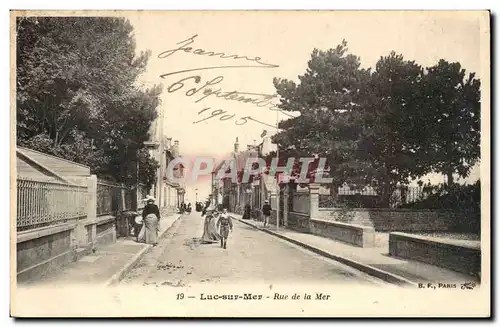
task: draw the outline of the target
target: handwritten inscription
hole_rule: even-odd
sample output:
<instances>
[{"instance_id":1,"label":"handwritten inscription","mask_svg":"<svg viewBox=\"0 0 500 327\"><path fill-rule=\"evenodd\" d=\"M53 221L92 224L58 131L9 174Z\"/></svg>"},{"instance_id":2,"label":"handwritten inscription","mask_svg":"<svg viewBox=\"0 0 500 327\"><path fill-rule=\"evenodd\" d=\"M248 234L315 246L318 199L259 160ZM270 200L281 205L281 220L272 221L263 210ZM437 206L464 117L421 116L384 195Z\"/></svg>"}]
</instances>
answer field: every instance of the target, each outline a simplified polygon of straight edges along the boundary
<instances>
[{"instance_id":1,"label":"handwritten inscription","mask_svg":"<svg viewBox=\"0 0 500 327\"><path fill-rule=\"evenodd\" d=\"M198 35L196 34L187 39L177 43L177 45L181 45L177 48L173 49L164 51L157 56L160 58L165 58L172 55L178 51L182 51L186 53L191 53L197 55L214 57L218 57L222 59L237 59L235 60L243 59L248 61L254 62L260 66L248 66L251 67L272 68L280 67L278 65L265 63L261 61L263 59L260 57L255 57L241 56L236 54L232 55L228 55L222 52L205 51L205 50L197 48L198 49L193 49L193 47L189 47L187 46L193 44L195 39Z\"/></svg>"},{"instance_id":2,"label":"handwritten inscription","mask_svg":"<svg viewBox=\"0 0 500 327\"><path fill-rule=\"evenodd\" d=\"M167 89L168 93L184 92L185 96L190 97L195 96L195 103L211 98L215 98L249 104L259 107L267 107L269 110L282 111L272 102L277 96L273 94L256 93L237 91L225 91L217 85L224 81L224 76L220 75L209 80L205 79L202 83L203 79L201 75L192 75L181 79L169 85ZM197 71L227 68L275 68L280 66L263 62L261 57L253 57L238 55L229 55L223 52L208 51L190 46L194 43L198 36L197 34L187 39L177 43L178 47L176 48L164 51L157 56L161 59L166 58L178 52L187 53L203 56L216 57L222 59L231 59L255 63L252 65L240 65L216 66L188 69L164 73L159 76L163 79L173 75ZM198 115L205 115L199 120L192 123L195 124L211 119L218 118L219 122L233 119L236 125L243 125L250 121L268 126L275 127L274 125L268 124L260 121L249 116L238 117L234 114L222 109L215 109L210 112L211 106L198 112ZM189 82L191 85L188 90L186 86ZM192 84L196 84L195 88Z\"/></svg>"},{"instance_id":3,"label":"handwritten inscription","mask_svg":"<svg viewBox=\"0 0 500 327\"><path fill-rule=\"evenodd\" d=\"M218 76L207 82L202 86L198 88L192 88L186 91L185 95L189 97L197 94L202 90L203 96L195 101L193 102L197 103L212 96L225 100L234 101L252 104L258 107L267 107L271 110L279 110L276 105L272 103L272 100L276 98L276 95L259 93L254 93L235 91L224 91L220 88L215 90L208 87L218 84L224 80L224 76ZM178 91L184 88L186 80L199 84L202 78L200 75L194 75L182 79L175 82L168 87L167 92L172 93ZM244 95L252 95L256 97L247 97Z\"/></svg>"}]
</instances>

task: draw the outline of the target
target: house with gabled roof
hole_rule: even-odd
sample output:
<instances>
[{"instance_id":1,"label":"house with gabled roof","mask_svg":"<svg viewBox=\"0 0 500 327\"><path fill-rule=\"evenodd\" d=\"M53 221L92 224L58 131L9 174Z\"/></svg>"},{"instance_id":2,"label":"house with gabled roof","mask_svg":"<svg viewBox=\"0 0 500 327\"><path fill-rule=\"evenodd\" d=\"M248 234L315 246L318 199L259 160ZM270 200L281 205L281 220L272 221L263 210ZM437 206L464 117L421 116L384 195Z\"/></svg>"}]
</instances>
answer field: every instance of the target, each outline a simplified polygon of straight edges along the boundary
<instances>
[{"instance_id":1,"label":"house with gabled roof","mask_svg":"<svg viewBox=\"0 0 500 327\"><path fill-rule=\"evenodd\" d=\"M265 199L269 199L269 194L277 189L277 185L275 179L265 174L261 174L258 176L254 176L247 181L242 180L243 175L248 159L253 158L263 157L264 153L272 150L274 144L270 144L269 137L263 139L261 143L257 145L248 145L246 150L240 152L238 137L237 137L231 157L234 161L234 166L237 171L236 175L238 179L234 180L229 177L223 178L214 182L216 190L214 192L213 197L219 199L216 204L220 204L232 211L241 213L246 204L250 204L252 208L261 208ZM220 170L224 168L226 162L224 161L218 164L214 170L214 175L219 174ZM228 167L225 173L231 173Z\"/></svg>"}]
</instances>

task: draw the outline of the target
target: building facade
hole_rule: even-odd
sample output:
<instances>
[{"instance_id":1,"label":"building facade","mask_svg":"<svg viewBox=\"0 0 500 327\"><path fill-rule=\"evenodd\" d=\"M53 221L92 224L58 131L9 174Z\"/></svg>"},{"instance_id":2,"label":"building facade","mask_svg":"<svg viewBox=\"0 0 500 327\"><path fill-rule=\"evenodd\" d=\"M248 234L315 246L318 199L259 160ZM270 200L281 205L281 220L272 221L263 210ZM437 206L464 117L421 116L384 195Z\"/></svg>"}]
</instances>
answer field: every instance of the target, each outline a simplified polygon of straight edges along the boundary
<instances>
[{"instance_id":1,"label":"building facade","mask_svg":"<svg viewBox=\"0 0 500 327\"><path fill-rule=\"evenodd\" d=\"M246 150L240 152L238 138L236 140L232 154L232 158L235 162L238 179L234 180L228 177L218 180L214 176L212 179L213 194L216 200L215 203L223 205L233 212L241 213L246 205L250 204L251 208L261 208L265 200L269 198L270 192L275 188L274 183L271 178L264 174L259 175L246 182L242 180L246 164L248 159L253 158L263 157L271 151L275 151L276 146L270 143L270 138L266 137L259 145L247 145ZM217 175L219 171L223 168L224 162L222 162L215 169L213 176Z\"/></svg>"},{"instance_id":2,"label":"building facade","mask_svg":"<svg viewBox=\"0 0 500 327\"><path fill-rule=\"evenodd\" d=\"M150 130L151 140L143 144L148 149L151 156L156 159L159 164L157 175L156 183L149 192L152 196L156 198L158 206L162 208L166 208L170 211L175 211L184 200L185 189L184 176L184 166L180 164L174 167L173 178L168 173L168 166L171 161L180 156L179 141L177 140L172 141L172 137L166 137L164 133L164 117L162 108L158 106L158 117L152 125Z\"/></svg>"}]
</instances>

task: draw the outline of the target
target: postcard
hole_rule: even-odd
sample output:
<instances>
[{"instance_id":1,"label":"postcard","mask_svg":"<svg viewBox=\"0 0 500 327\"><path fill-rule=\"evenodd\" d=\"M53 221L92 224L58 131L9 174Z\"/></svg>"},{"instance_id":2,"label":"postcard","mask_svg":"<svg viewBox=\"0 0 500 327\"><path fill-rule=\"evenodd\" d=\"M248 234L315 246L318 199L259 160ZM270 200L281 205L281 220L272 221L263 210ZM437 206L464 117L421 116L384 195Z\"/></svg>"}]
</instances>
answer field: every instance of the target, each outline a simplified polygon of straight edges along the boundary
<instances>
[{"instance_id":1,"label":"postcard","mask_svg":"<svg viewBox=\"0 0 500 327\"><path fill-rule=\"evenodd\" d=\"M490 12L482 11L81 11L11 11L11 316L18 317L436 317L490 317Z\"/></svg>"}]
</instances>

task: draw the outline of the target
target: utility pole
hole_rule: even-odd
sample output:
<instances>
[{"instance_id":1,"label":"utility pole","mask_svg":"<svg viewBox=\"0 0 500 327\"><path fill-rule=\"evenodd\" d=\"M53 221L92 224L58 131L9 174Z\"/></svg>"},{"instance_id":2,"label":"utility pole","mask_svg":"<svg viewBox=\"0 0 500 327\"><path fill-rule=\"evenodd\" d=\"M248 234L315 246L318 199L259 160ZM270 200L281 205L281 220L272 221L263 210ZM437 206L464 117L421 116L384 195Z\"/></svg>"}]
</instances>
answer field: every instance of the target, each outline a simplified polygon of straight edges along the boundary
<instances>
[{"instance_id":1,"label":"utility pole","mask_svg":"<svg viewBox=\"0 0 500 327\"><path fill-rule=\"evenodd\" d=\"M279 179L277 173L276 176L276 184L277 188L276 195L276 231L279 231L280 212L279 208L280 204L280 192ZM277 111L276 109L276 134L278 134L279 113L278 109ZM279 151L278 142L276 142L276 149L277 167L279 164Z\"/></svg>"}]
</instances>

